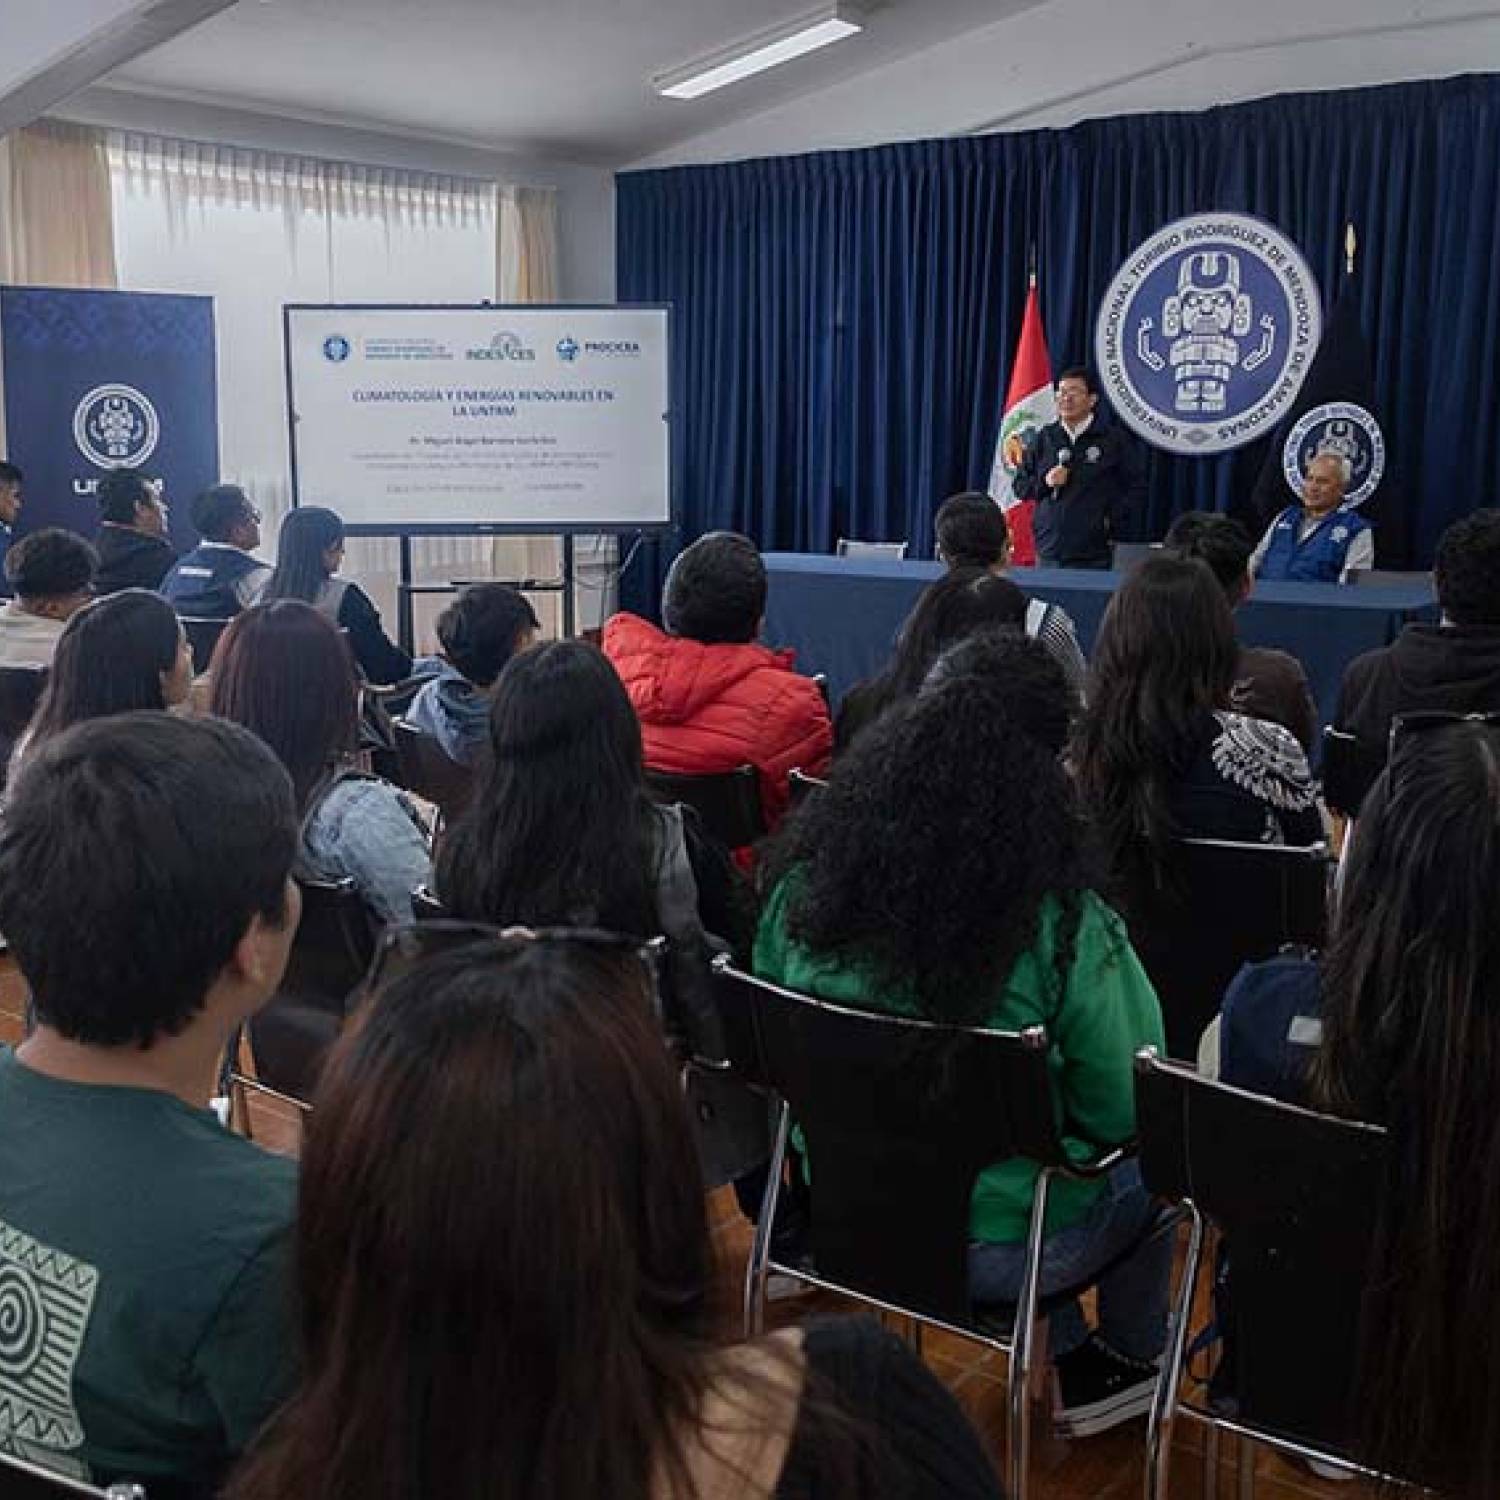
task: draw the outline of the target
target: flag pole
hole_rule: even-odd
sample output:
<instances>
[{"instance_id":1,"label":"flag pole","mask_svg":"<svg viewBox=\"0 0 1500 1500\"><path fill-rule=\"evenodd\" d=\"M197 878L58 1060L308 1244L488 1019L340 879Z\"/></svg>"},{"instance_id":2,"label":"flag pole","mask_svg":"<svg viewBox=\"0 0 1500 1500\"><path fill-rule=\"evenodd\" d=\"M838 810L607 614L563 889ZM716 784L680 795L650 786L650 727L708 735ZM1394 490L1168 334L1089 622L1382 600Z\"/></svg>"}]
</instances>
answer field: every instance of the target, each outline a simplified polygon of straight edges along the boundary
<instances>
[{"instance_id":1,"label":"flag pole","mask_svg":"<svg viewBox=\"0 0 1500 1500\"><path fill-rule=\"evenodd\" d=\"M1036 245L1033 241L1028 248L1028 289L1035 289L1037 285L1037 254Z\"/></svg>"},{"instance_id":2,"label":"flag pole","mask_svg":"<svg viewBox=\"0 0 1500 1500\"><path fill-rule=\"evenodd\" d=\"M1354 224L1350 221L1346 225L1346 230L1344 242L1346 275L1350 276L1354 275L1358 240Z\"/></svg>"}]
</instances>

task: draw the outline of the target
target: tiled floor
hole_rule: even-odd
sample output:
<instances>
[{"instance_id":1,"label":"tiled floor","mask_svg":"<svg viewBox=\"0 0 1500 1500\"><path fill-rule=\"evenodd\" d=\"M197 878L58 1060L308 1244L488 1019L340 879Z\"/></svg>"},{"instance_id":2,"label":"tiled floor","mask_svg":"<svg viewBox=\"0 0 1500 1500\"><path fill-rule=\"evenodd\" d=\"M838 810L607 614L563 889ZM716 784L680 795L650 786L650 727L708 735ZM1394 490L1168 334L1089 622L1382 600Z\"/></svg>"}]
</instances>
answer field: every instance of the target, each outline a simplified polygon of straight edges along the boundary
<instances>
[{"instance_id":1,"label":"tiled floor","mask_svg":"<svg viewBox=\"0 0 1500 1500\"><path fill-rule=\"evenodd\" d=\"M1033 1441L1032 1500L1121 1500L1142 1495L1144 1421L1098 1438L1069 1444L1038 1431ZM923 1351L930 1366L950 1387L975 1423L989 1451L998 1458L1006 1419L1002 1360L982 1347L947 1334L927 1333ZM1364 1500L1369 1493L1360 1485L1327 1483L1263 1450L1256 1458L1255 1500ZM715 1195L711 1206L715 1242L722 1268L721 1286L727 1327L737 1327L741 1278L751 1236L727 1189ZM1182 1421L1173 1457L1172 1500L1215 1500L1205 1488L1203 1430L1194 1423ZM297 1112L273 1101L255 1098L251 1105L253 1134L269 1149L295 1154L298 1136ZM10 960L0 958L0 1043L14 1043L22 1033L25 992ZM850 1305L835 1297L821 1295L778 1305L774 1321L839 1312ZM1227 1436L1221 1444L1217 1495L1245 1500L1236 1485L1237 1451L1235 1441Z\"/></svg>"}]
</instances>

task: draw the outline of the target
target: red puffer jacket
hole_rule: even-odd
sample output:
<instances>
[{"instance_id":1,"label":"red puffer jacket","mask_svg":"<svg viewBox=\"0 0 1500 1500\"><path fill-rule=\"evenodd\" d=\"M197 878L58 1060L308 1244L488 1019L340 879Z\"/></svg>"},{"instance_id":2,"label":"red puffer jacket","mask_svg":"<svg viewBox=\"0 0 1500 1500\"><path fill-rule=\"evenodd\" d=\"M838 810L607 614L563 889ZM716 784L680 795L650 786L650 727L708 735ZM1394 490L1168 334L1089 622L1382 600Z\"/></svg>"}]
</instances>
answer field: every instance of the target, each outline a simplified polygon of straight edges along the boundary
<instances>
[{"instance_id":1,"label":"red puffer jacket","mask_svg":"<svg viewBox=\"0 0 1500 1500\"><path fill-rule=\"evenodd\" d=\"M769 827L777 824L787 807L787 773L798 766L814 776L824 773L832 753L832 730L828 710L817 683L792 671L793 652L772 650L760 644L708 644L670 635L644 619L622 612L606 622L602 647L622 679L642 725L645 760L650 768L673 774L714 774L752 763L759 769L763 805Z\"/></svg>"}]
</instances>

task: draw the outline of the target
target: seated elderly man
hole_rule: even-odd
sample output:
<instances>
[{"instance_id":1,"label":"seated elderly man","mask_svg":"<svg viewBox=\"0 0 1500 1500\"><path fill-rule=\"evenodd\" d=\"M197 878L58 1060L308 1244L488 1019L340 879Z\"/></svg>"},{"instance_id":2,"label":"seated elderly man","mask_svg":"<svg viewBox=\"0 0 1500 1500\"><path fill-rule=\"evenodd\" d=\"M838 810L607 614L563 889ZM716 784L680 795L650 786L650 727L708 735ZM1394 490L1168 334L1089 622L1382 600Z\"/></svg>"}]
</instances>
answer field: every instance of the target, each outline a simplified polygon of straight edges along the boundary
<instances>
[{"instance_id":1,"label":"seated elderly man","mask_svg":"<svg viewBox=\"0 0 1500 1500\"><path fill-rule=\"evenodd\" d=\"M1250 558L1250 574L1261 581L1340 582L1353 572L1370 570L1374 565L1373 532L1368 521L1343 502L1353 473L1348 458L1323 452L1310 461L1304 475L1302 504L1287 507L1273 520Z\"/></svg>"}]
</instances>

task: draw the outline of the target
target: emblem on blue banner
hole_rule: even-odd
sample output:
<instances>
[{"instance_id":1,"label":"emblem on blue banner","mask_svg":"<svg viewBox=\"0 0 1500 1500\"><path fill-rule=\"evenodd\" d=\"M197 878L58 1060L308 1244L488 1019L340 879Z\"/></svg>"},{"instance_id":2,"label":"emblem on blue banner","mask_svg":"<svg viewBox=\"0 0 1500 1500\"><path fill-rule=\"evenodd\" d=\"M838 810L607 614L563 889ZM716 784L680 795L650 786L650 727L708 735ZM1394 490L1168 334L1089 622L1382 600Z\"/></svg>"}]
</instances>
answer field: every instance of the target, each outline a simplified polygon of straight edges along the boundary
<instances>
[{"instance_id":1,"label":"emblem on blue banner","mask_svg":"<svg viewBox=\"0 0 1500 1500\"><path fill-rule=\"evenodd\" d=\"M1356 403L1334 402L1311 408L1293 425L1282 449L1282 469L1288 484L1299 495L1308 465L1317 457L1331 455L1344 458L1350 463L1351 477L1344 504L1357 507L1372 496L1378 488L1386 469L1386 445L1379 423L1370 411Z\"/></svg>"},{"instance_id":2,"label":"emblem on blue banner","mask_svg":"<svg viewBox=\"0 0 1500 1500\"><path fill-rule=\"evenodd\" d=\"M1193 216L1169 224L1135 250L1117 272L1103 299L1096 328L1095 354L1103 386L1118 417L1156 447L1183 454L1211 454L1239 447L1270 431L1295 400L1322 334L1321 299L1313 274L1295 245L1274 226L1247 215L1219 213Z\"/></svg>"},{"instance_id":3,"label":"emblem on blue banner","mask_svg":"<svg viewBox=\"0 0 1500 1500\"><path fill-rule=\"evenodd\" d=\"M101 468L137 468L146 462L157 447L162 432L157 412L150 400L138 389L125 384L107 384L93 388L79 402L74 412L73 433L78 449L87 460Z\"/></svg>"}]
</instances>

